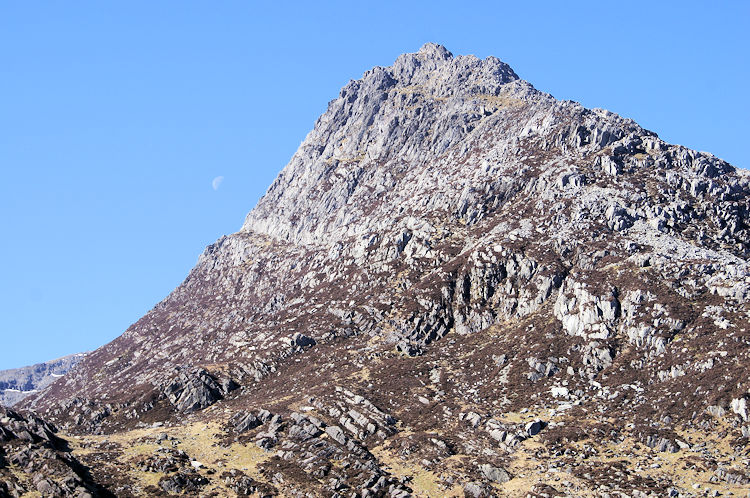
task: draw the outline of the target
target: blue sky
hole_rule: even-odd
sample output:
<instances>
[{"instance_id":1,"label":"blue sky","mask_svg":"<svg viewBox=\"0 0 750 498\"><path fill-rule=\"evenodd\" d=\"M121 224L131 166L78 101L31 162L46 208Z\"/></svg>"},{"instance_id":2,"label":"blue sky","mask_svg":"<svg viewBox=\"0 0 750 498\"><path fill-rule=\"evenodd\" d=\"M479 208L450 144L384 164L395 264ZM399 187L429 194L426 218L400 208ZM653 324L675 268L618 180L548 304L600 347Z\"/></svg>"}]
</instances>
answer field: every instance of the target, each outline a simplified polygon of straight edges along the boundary
<instances>
[{"instance_id":1,"label":"blue sky","mask_svg":"<svg viewBox=\"0 0 750 498\"><path fill-rule=\"evenodd\" d=\"M290 2L278 4L250 2L138 1L122 2L0 2L0 147L2 232L0 294L0 369L16 367L98 347L116 337L182 281L205 246L224 234L234 232L341 87L374 65L390 65L400 53L416 51L426 41L441 43L455 54L495 55L511 65L521 77L557 97L579 101L588 107L603 107L632 118L666 140L713 153L739 166L750 166L747 138L750 3L746 2L563 2L462 2ZM220 176L224 179L214 190L212 181Z\"/></svg>"}]
</instances>

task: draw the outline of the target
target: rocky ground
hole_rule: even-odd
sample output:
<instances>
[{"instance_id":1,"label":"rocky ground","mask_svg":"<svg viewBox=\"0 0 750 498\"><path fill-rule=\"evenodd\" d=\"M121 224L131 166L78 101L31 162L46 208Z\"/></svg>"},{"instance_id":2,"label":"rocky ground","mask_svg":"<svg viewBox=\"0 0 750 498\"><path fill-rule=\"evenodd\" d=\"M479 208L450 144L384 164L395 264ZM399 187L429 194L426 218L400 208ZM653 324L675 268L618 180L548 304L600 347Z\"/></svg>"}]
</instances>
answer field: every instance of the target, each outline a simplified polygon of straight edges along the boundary
<instances>
[{"instance_id":1,"label":"rocky ground","mask_svg":"<svg viewBox=\"0 0 750 498\"><path fill-rule=\"evenodd\" d=\"M750 371L750 175L713 156L668 144L632 121L539 92L498 59L451 55L445 48L428 43L416 54L404 54L389 68L375 68L343 88L239 231L210 245L183 284L113 342L88 355L68 376L20 404L62 428L73 454L105 488L119 496L157 494L327 496L663 496L746 495L750 489L748 400Z\"/></svg>"},{"instance_id":2,"label":"rocky ground","mask_svg":"<svg viewBox=\"0 0 750 498\"><path fill-rule=\"evenodd\" d=\"M0 407L0 496L24 496L35 493L45 496L76 496L81 498L96 496L110 496L109 492L94 481L87 468L82 465L73 454L67 441L56 435L53 427L34 415Z\"/></svg>"}]
</instances>

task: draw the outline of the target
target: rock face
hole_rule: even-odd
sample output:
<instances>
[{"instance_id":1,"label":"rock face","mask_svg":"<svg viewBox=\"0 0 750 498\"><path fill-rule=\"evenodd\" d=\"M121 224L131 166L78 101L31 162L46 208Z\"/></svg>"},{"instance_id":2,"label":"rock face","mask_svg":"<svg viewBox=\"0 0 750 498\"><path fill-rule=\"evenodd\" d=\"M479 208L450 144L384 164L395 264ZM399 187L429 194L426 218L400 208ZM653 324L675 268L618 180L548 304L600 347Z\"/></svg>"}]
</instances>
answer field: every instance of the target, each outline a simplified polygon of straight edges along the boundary
<instances>
[{"instance_id":1,"label":"rock face","mask_svg":"<svg viewBox=\"0 0 750 498\"><path fill-rule=\"evenodd\" d=\"M750 175L711 155L667 143L629 119L540 93L495 57L452 56L444 47L428 43L417 53L401 55L390 68L376 67L343 88L239 230L209 246L181 286L116 340L90 354L64 380L22 403L74 434L121 433L156 422L172 427L201 420L227 422L227 439L277 453L257 475L227 474L227 486L264 485L286 494L408 493L416 484L388 473L393 458L435 479L438 489L481 496L532 473L515 466L535 459L542 468L565 465L564 494L604 493L608 487L662 494L688 486L676 472L639 463L638 447L657 453L694 451L685 434L721 433L732 449L747 445L747 401L750 397ZM195 475L182 473L162 480L160 489L173 492L205 486ZM704 459L706 468L747 457L706 451L688 457ZM621 459L600 460L605 445L622 449ZM529 482L528 492L549 492L544 481ZM736 465L721 470L723 475L745 475Z\"/></svg>"},{"instance_id":2,"label":"rock face","mask_svg":"<svg viewBox=\"0 0 750 498\"><path fill-rule=\"evenodd\" d=\"M100 488L91 478L87 469L71 455L66 442L56 436L54 427L32 414L17 412L13 410L0 407L0 496L24 496L28 493L38 493L42 496L111 496L108 492Z\"/></svg>"},{"instance_id":3,"label":"rock face","mask_svg":"<svg viewBox=\"0 0 750 498\"><path fill-rule=\"evenodd\" d=\"M51 361L20 368L0 371L0 405L11 406L30 394L40 391L64 375L86 356L84 354L74 354Z\"/></svg>"},{"instance_id":4,"label":"rock face","mask_svg":"<svg viewBox=\"0 0 750 498\"><path fill-rule=\"evenodd\" d=\"M200 367L186 370L179 370L176 376L168 381L162 388L162 393L178 412L186 413L205 408L220 400L234 385L233 381L229 381L222 385L208 372Z\"/></svg>"}]
</instances>

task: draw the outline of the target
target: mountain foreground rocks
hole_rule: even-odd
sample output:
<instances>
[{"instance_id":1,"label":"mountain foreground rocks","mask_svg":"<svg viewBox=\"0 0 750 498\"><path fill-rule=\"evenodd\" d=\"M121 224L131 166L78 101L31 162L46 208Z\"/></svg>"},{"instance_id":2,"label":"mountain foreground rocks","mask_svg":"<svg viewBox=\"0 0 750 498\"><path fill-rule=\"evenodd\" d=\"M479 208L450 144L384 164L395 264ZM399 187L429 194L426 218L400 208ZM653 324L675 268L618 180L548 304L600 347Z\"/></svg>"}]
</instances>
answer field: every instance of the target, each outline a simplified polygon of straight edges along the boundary
<instances>
[{"instance_id":1,"label":"mountain foreground rocks","mask_svg":"<svg viewBox=\"0 0 750 498\"><path fill-rule=\"evenodd\" d=\"M390 68L376 67L343 88L239 230L208 247L182 285L117 339L87 356L69 375L19 404L56 425L99 485L117 495L453 496L663 496L747 493L749 483L750 317L750 175L711 155L667 143L629 119L540 93L495 57L455 56L439 45L427 44L417 53L401 55ZM29 476L17 479L17 486L32 490Z\"/></svg>"},{"instance_id":2,"label":"mountain foreground rocks","mask_svg":"<svg viewBox=\"0 0 750 498\"><path fill-rule=\"evenodd\" d=\"M36 492L44 496L73 496L86 497L111 495L107 490L99 487L92 479L88 471L72 454L67 442L55 434L55 428L31 413L20 413L8 408L0 407L0 496L18 496Z\"/></svg>"}]
</instances>

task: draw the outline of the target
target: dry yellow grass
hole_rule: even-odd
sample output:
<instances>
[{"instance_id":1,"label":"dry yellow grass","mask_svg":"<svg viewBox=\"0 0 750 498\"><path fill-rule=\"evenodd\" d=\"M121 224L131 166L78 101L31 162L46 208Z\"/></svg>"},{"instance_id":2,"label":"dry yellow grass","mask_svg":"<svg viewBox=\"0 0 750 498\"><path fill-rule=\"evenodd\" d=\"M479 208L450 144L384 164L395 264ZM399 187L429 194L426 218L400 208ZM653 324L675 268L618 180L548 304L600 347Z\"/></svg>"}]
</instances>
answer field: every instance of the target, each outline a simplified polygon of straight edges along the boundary
<instances>
[{"instance_id":1,"label":"dry yellow grass","mask_svg":"<svg viewBox=\"0 0 750 498\"><path fill-rule=\"evenodd\" d=\"M508 95L500 95L496 96L487 94L480 94L475 97L485 104L493 107L497 109L500 108L512 108L519 107L523 105L523 101L517 98L506 96Z\"/></svg>"},{"instance_id":2,"label":"dry yellow grass","mask_svg":"<svg viewBox=\"0 0 750 498\"><path fill-rule=\"evenodd\" d=\"M97 451L97 447L107 442L119 444L122 449L115 462L119 469L127 469L125 473L127 478L137 485L132 491L137 494L145 493L145 488L151 485L158 486L159 481L165 474L157 472L145 472L134 467L131 462L134 458L156 454L161 446L183 451L205 467L198 472L207 477L212 470L215 476L232 469L237 469L254 478L260 478L259 465L268 460L273 454L265 451L252 444L245 445L237 443L224 447L218 444L223 434L219 422L202 423L196 422L181 426L137 429L125 432L104 436L88 436L69 439L73 454L78 457L89 455ZM214 491L220 496L232 496L233 494L223 483L213 478L211 487L203 491L208 492ZM164 446L155 442L156 435L166 433L171 439L166 442ZM173 440L177 441L175 445L171 445Z\"/></svg>"},{"instance_id":3,"label":"dry yellow grass","mask_svg":"<svg viewBox=\"0 0 750 498\"><path fill-rule=\"evenodd\" d=\"M416 464L412 465L393 454L385 444L372 449L371 452L383 465L384 469L391 473L396 477L411 477L409 485L413 490L414 496L421 497L454 497L463 496L463 488L458 484L446 489L440 482L440 477L433 472L425 469Z\"/></svg>"},{"instance_id":4,"label":"dry yellow grass","mask_svg":"<svg viewBox=\"0 0 750 498\"><path fill-rule=\"evenodd\" d=\"M539 463L539 459L535 457L535 452L544 446L538 440L533 438L524 441L518 446L511 462L507 469L514 477L508 482L497 486L500 495L514 498L527 496L535 485L542 483L548 483L554 485L554 478L546 475L537 473L537 467ZM571 475L565 474L565 479L584 488L585 488L580 481ZM579 496L595 496L592 494L586 494L584 491L577 494Z\"/></svg>"},{"instance_id":5,"label":"dry yellow grass","mask_svg":"<svg viewBox=\"0 0 750 498\"><path fill-rule=\"evenodd\" d=\"M232 492L214 477L228 470L237 469L253 478L261 480L260 466L274 455L251 444L246 445L235 443L225 447L218 444L223 436L220 422L194 422L183 426L138 429L112 435L75 437L68 438L74 455L79 457L89 455L106 442L118 444L122 449L115 463L135 485L134 493L145 493L145 488L151 485L157 486L164 474L142 471L131 464L134 458L155 454L161 446L155 442L157 434L165 433L176 441L168 440L163 446L183 451L206 466L199 471L205 475L210 471L214 472L211 490L222 496L231 496ZM682 489L692 489L693 484L699 484L701 492L716 490L723 495L746 496L750 490L750 486L731 485L725 482L710 482L715 476L713 467L694 465L705 460L702 450L685 449L675 453L658 453L630 437L617 444L588 439L568 444L581 453L585 445L595 447L599 454L587 456L586 465L593 467L623 462L629 474L659 480L667 478ZM543 483L551 485L563 493L574 493L578 496L596 496L599 490L591 488L591 483L564 471L552 472L543 465L551 463L552 457L538 457L547 451L540 438L530 438L520 443L511 454L506 468L514 477L507 483L494 485L498 496L524 497L537 485ZM474 458L469 455L455 455L443 460L443 474L424 469L420 463L403 459L390 448L390 442L370 450L383 463L384 469L398 477L411 477L409 485L414 491L415 496L427 497L440 496L462 496L464 481L461 477ZM720 427L709 433L694 431L676 431L681 440L689 443L707 442L709 448L721 455L733 455L730 437L719 437L723 429L731 429L719 420ZM511 412L495 417L504 423L521 424L537 418L545 418L543 411L530 411L525 413ZM740 458L723 463L729 471L745 472ZM565 423L594 424L593 420L581 422L559 416L555 421ZM448 475L454 477L456 483L447 489L442 478ZM412 433L408 428L400 426L402 436L408 436ZM561 486L562 481L567 481L569 486ZM641 447L633 456L636 445Z\"/></svg>"},{"instance_id":6,"label":"dry yellow grass","mask_svg":"<svg viewBox=\"0 0 750 498\"><path fill-rule=\"evenodd\" d=\"M400 94L405 94L407 95L415 93L424 93L424 85L410 85L399 88L395 89L396 92Z\"/></svg>"},{"instance_id":7,"label":"dry yellow grass","mask_svg":"<svg viewBox=\"0 0 750 498\"><path fill-rule=\"evenodd\" d=\"M694 484L700 485L700 494L715 490L725 496L731 493L737 496L746 496L750 490L750 486L731 485L725 482L710 482L715 473L710 468L702 469L694 464L704 459L701 451L695 451L691 449L681 450L676 453L658 452L641 444L632 437L628 437L618 444L605 444L591 439L587 439L568 444L580 452L585 445L596 448L598 454L587 458L587 465L595 467L599 464L611 464L624 461L629 472L642 478L652 478L657 481L667 479L683 489L692 489ZM600 491L590 488L591 484L568 473L562 472L538 472L540 461L536 454L545 447L536 437L521 442L513 454L511 463L507 469L515 476L512 480L501 487L503 496L516 497L525 496L536 484L545 483L557 488L560 492L570 492L574 488L576 496L598 496ZM728 438L721 439L715 436L721 431L715 431L711 434L695 431L689 433L677 431L683 441L703 441L710 440L710 447L725 455L733 454ZM564 480L570 483L569 489L559 487L559 483ZM520 420L520 414L508 414L512 420ZM641 447L633 456L636 445Z\"/></svg>"},{"instance_id":8,"label":"dry yellow grass","mask_svg":"<svg viewBox=\"0 0 750 498\"><path fill-rule=\"evenodd\" d=\"M130 477L134 478L134 482L137 482L139 487L141 491L145 488L152 485L157 487L160 479L165 475L161 473L151 472L138 471L134 470L129 472Z\"/></svg>"},{"instance_id":9,"label":"dry yellow grass","mask_svg":"<svg viewBox=\"0 0 750 498\"><path fill-rule=\"evenodd\" d=\"M20 496L23 498L39 498L42 496L39 492L35 491L31 492L25 493L24 494Z\"/></svg>"}]
</instances>

